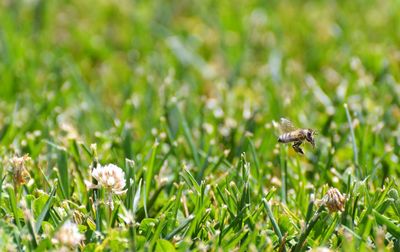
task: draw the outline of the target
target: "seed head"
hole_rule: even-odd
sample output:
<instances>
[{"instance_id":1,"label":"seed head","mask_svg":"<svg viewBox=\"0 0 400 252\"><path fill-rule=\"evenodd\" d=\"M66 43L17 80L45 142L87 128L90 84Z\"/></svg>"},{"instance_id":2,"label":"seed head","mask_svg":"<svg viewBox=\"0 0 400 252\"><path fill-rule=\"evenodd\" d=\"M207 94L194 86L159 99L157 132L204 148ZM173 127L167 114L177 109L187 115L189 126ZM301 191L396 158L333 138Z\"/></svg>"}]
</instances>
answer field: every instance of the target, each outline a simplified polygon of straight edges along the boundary
<instances>
[{"instance_id":1,"label":"seed head","mask_svg":"<svg viewBox=\"0 0 400 252\"><path fill-rule=\"evenodd\" d=\"M330 188L327 192L322 201L332 214L332 212L335 212L339 211L343 212L346 199L340 192L338 189L334 188Z\"/></svg>"},{"instance_id":2,"label":"seed head","mask_svg":"<svg viewBox=\"0 0 400 252\"><path fill-rule=\"evenodd\" d=\"M14 185L17 186L27 183L27 181L30 177L26 167L27 167L27 163L32 159L27 155L25 155L21 157L16 156L12 158L11 157L10 163L12 168L11 173L12 171Z\"/></svg>"}]
</instances>

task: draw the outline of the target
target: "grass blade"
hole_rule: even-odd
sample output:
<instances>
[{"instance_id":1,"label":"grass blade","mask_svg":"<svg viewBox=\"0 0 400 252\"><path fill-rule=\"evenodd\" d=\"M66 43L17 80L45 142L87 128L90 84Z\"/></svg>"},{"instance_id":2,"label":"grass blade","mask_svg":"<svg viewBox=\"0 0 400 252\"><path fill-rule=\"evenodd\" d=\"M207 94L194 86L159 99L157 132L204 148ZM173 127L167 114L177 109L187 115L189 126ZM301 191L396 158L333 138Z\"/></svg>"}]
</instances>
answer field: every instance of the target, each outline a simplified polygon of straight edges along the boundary
<instances>
[{"instance_id":1,"label":"grass blade","mask_svg":"<svg viewBox=\"0 0 400 252\"><path fill-rule=\"evenodd\" d=\"M149 194L152 183L152 181L154 177L154 172L155 160L157 152L158 146L159 145L157 141L156 141L152 147L152 152L151 157L149 161L148 167L146 173L146 178L145 182L146 186L146 199L150 198L149 197Z\"/></svg>"},{"instance_id":2,"label":"grass blade","mask_svg":"<svg viewBox=\"0 0 400 252\"><path fill-rule=\"evenodd\" d=\"M262 200L268 216L270 220L274 230L275 233L278 237L280 245L282 241L282 234L278 224L275 219L272 212L270 207L269 204L265 198Z\"/></svg>"},{"instance_id":3,"label":"grass blade","mask_svg":"<svg viewBox=\"0 0 400 252\"><path fill-rule=\"evenodd\" d=\"M295 252L301 251L301 250L303 247L307 237L319 219L321 213L324 208L324 206L321 206L315 213L310 221L306 226L302 232L300 236L298 241L293 250Z\"/></svg>"},{"instance_id":4,"label":"grass blade","mask_svg":"<svg viewBox=\"0 0 400 252\"><path fill-rule=\"evenodd\" d=\"M43 221L47 215L50 208L51 207L54 200L54 196L57 188L55 185L51 192L47 201L46 202L44 207L43 208L36 221L34 231L35 229L35 233L38 233L41 227L41 225Z\"/></svg>"},{"instance_id":5,"label":"grass blade","mask_svg":"<svg viewBox=\"0 0 400 252\"><path fill-rule=\"evenodd\" d=\"M394 224L392 220L391 220L387 217L381 214L375 210L373 210L373 213L375 217L377 222L382 225L385 225L390 233L398 239L400 239L400 229L399 225Z\"/></svg>"},{"instance_id":6,"label":"grass blade","mask_svg":"<svg viewBox=\"0 0 400 252\"><path fill-rule=\"evenodd\" d=\"M23 229L22 228L19 217L18 210L20 208L17 208L16 197L14 189L10 186L5 190L7 190L9 197L10 204L14 217L16 224L19 230Z\"/></svg>"},{"instance_id":7,"label":"grass blade","mask_svg":"<svg viewBox=\"0 0 400 252\"><path fill-rule=\"evenodd\" d=\"M188 124L185 117L184 116L175 103L175 108L179 116L183 128L184 136L189 145L191 151L195 162L196 166L200 168L201 166L200 158L199 157L199 153L195 144Z\"/></svg>"},{"instance_id":8,"label":"grass blade","mask_svg":"<svg viewBox=\"0 0 400 252\"><path fill-rule=\"evenodd\" d=\"M345 102L344 107L345 109L351 136L353 151L354 164L356 169L356 173L358 177L362 177L361 171L359 169L358 149L357 147L352 120L348 107L348 106Z\"/></svg>"}]
</instances>

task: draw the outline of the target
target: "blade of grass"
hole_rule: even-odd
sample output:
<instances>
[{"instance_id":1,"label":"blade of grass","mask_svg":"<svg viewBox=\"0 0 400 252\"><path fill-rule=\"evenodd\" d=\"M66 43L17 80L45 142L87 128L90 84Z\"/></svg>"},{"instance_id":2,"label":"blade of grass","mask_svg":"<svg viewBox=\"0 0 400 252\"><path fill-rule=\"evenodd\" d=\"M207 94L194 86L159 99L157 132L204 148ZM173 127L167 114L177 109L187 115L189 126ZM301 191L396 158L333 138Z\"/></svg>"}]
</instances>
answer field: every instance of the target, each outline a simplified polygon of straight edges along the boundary
<instances>
[{"instance_id":1,"label":"blade of grass","mask_svg":"<svg viewBox=\"0 0 400 252\"><path fill-rule=\"evenodd\" d=\"M36 248L38 244L37 241L37 237L36 233L32 224L32 221L28 218L30 217L26 217L26 222L28 229L29 232L31 237L31 241L30 239L33 248L35 249Z\"/></svg>"},{"instance_id":2,"label":"blade of grass","mask_svg":"<svg viewBox=\"0 0 400 252\"><path fill-rule=\"evenodd\" d=\"M57 152L57 165L58 177L60 182L60 186L63 196L64 200L68 198L70 194L70 182L69 175L70 171L68 171L68 155L67 150L63 147L56 144L52 142L47 140L42 140L50 146L56 148Z\"/></svg>"},{"instance_id":3,"label":"blade of grass","mask_svg":"<svg viewBox=\"0 0 400 252\"><path fill-rule=\"evenodd\" d=\"M16 197L14 189L10 186L5 190L7 190L9 197L10 204L14 217L16 224L19 230L23 229L22 228L19 217L18 212L17 204L16 201Z\"/></svg>"},{"instance_id":4,"label":"blade of grass","mask_svg":"<svg viewBox=\"0 0 400 252\"><path fill-rule=\"evenodd\" d=\"M255 167L257 179L260 179L260 165L259 160L257 156L256 149L253 142L250 138L249 136L248 138L247 136L250 147L250 151L255 165Z\"/></svg>"},{"instance_id":5,"label":"blade of grass","mask_svg":"<svg viewBox=\"0 0 400 252\"><path fill-rule=\"evenodd\" d=\"M146 178L145 182L146 186L146 199L150 198L149 197L149 193L151 188L152 182L153 177L154 179L154 172L155 160L157 152L158 147L159 145L157 141L153 144L152 149L152 151L151 158L150 158L146 173Z\"/></svg>"},{"instance_id":6,"label":"blade of grass","mask_svg":"<svg viewBox=\"0 0 400 252\"><path fill-rule=\"evenodd\" d=\"M170 233L165 236L164 239L169 240L171 239L180 232L188 226L194 219L195 218L194 215L190 215L183 223L176 228Z\"/></svg>"},{"instance_id":7,"label":"blade of grass","mask_svg":"<svg viewBox=\"0 0 400 252\"><path fill-rule=\"evenodd\" d=\"M358 152L354 130L352 120L348 107L348 106L345 102L344 107L346 112L346 116L347 118L351 136L353 150L354 166L355 164L356 173L359 178L362 178L363 174L362 175L360 168L359 170Z\"/></svg>"},{"instance_id":8,"label":"blade of grass","mask_svg":"<svg viewBox=\"0 0 400 252\"><path fill-rule=\"evenodd\" d=\"M301 251L307 238L312 229L319 219L322 211L324 208L324 206L321 206L315 213L310 221L303 230L300 236L298 241L293 250L295 252Z\"/></svg>"},{"instance_id":9,"label":"blade of grass","mask_svg":"<svg viewBox=\"0 0 400 252\"><path fill-rule=\"evenodd\" d=\"M175 108L179 117L183 128L184 136L189 145L190 148L195 162L196 166L200 168L201 166L200 158L199 157L199 153L195 144L194 143L193 137L192 137L190 129L185 117L184 116L175 103L174 109Z\"/></svg>"},{"instance_id":10,"label":"blade of grass","mask_svg":"<svg viewBox=\"0 0 400 252\"><path fill-rule=\"evenodd\" d=\"M395 224L387 217L381 214L374 209L373 212L377 222L382 225L385 225L390 233L395 237L398 239L400 239L400 228L399 226Z\"/></svg>"},{"instance_id":11,"label":"blade of grass","mask_svg":"<svg viewBox=\"0 0 400 252\"><path fill-rule=\"evenodd\" d=\"M54 197L57 187L58 186L54 186L43 208L36 221L34 230L36 234L37 233L38 233L41 227L41 225L43 221L47 215L50 208L55 198Z\"/></svg>"},{"instance_id":12,"label":"blade of grass","mask_svg":"<svg viewBox=\"0 0 400 252\"><path fill-rule=\"evenodd\" d=\"M141 193L142 183L142 178L141 180L140 178L139 183L136 190L133 202L132 211L134 215L137 211L139 203Z\"/></svg>"},{"instance_id":13,"label":"blade of grass","mask_svg":"<svg viewBox=\"0 0 400 252\"><path fill-rule=\"evenodd\" d=\"M184 173L182 173L182 176L189 187L193 188L198 193L200 193L200 187L193 175L190 172L190 171L185 168L184 169Z\"/></svg>"},{"instance_id":14,"label":"blade of grass","mask_svg":"<svg viewBox=\"0 0 400 252\"><path fill-rule=\"evenodd\" d=\"M275 234L278 236L279 244L281 244L282 240L282 234L278 224L275 219L272 212L270 207L269 204L265 198L262 200L268 216L270 220L274 230Z\"/></svg>"},{"instance_id":15,"label":"blade of grass","mask_svg":"<svg viewBox=\"0 0 400 252\"><path fill-rule=\"evenodd\" d=\"M282 145L280 145L281 150L280 153L280 160L281 178L282 183L281 188L281 195L282 201L285 205L286 203L287 190L286 192L287 185L287 169L286 154L287 156L286 150L287 150L286 146Z\"/></svg>"},{"instance_id":16,"label":"blade of grass","mask_svg":"<svg viewBox=\"0 0 400 252\"><path fill-rule=\"evenodd\" d=\"M0 188L3 188L3 183L6 177L7 176L5 176L1 178L0 181ZM0 207L2 204L2 196L3 190L0 190ZM1 175L3 173L1 172L0 172Z\"/></svg>"}]
</instances>

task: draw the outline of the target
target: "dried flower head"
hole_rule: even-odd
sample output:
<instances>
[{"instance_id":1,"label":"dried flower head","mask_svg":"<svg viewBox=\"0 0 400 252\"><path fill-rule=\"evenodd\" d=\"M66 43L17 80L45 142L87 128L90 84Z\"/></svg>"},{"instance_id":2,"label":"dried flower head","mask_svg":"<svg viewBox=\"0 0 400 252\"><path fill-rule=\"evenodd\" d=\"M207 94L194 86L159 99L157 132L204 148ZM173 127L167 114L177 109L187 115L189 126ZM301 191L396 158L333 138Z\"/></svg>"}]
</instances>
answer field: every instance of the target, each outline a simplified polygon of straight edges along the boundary
<instances>
[{"instance_id":1,"label":"dried flower head","mask_svg":"<svg viewBox=\"0 0 400 252\"><path fill-rule=\"evenodd\" d=\"M63 225L58 231L55 235L56 242L62 245L67 247L72 248L76 247L84 238L84 236L83 235L79 233L78 226L74 223L73 223L68 220Z\"/></svg>"},{"instance_id":2,"label":"dried flower head","mask_svg":"<svg viewBox=\"0 0 400 252\"><path fill-rule=\"evenodd\" d=\"M340 192L338 189L334 188L331 187L327 192L323 199L322 198L322 203L328 208L330 212L344 211L344 207L346 199Z\"/></svg>"},{"instance_id":3,"label":"dried flower head","mask_svg":"<svg viewBox=\"0 0 400 252\"><path fill-rule=\"evenodd\" d=\"M99 165L95 168L93 169L91 174L94 179L98 182L98 186L102 187L116 194L122 194L126 192L124 188L126 184L124 171L119 167L113 164L108 164L104 166Z\"/></svg>"},{"instance_id":4,"label":"dried flower head","mask_svg":"<svg viewBox=\"0 0 400 252\"><path fill-rule=\"evenodd\" d=\"M15 156L9 160L12 168L11 173L12 171L14 185L17 186L27 183L30 177L26 167L27 167L27 163L32 159L27 155L25 155L21 157Z\"/></svg>"}]
</instances>

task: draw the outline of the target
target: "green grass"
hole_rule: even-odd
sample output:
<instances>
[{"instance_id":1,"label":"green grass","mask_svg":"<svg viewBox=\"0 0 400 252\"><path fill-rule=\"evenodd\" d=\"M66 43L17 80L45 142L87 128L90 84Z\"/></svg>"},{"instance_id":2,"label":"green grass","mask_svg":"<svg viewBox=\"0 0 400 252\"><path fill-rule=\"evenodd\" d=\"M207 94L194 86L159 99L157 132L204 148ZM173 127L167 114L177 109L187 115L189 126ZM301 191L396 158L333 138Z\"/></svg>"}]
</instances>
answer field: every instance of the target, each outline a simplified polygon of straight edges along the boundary
<instances>
[{"instance_id":1,"label":"green grass","mask_svg":"<svg viewBox=\"0 0 400 252\"><path fill-rule=\"evenodd\" d=\"M399 143L400 97L400 1L383 1L227 1L126 1L76 1L15 1L0 2L0 250L35 251L58 250L60 246L55 239L65 223L76 223L84 239L75 249L83 251L119 250L174 251L199 250L216 251L301 251L324 246L335 251L400 251ZM98 164L117 164L126 174L126 194L112 196L113 208L108 205L108 192L103 189L88 189L84 180L93 181L89 171ZM318 130L315 150L305 143L303 156L296 154L289 146L277 144L277 133L272 124L281 117L289 118L298 126ZM331 186L346 194L345 211L332 214L319 203ZM32 160L25 166L29 174L26 183L16 185L10 158L29 154Z\"/></svg>"}]
</instances>

